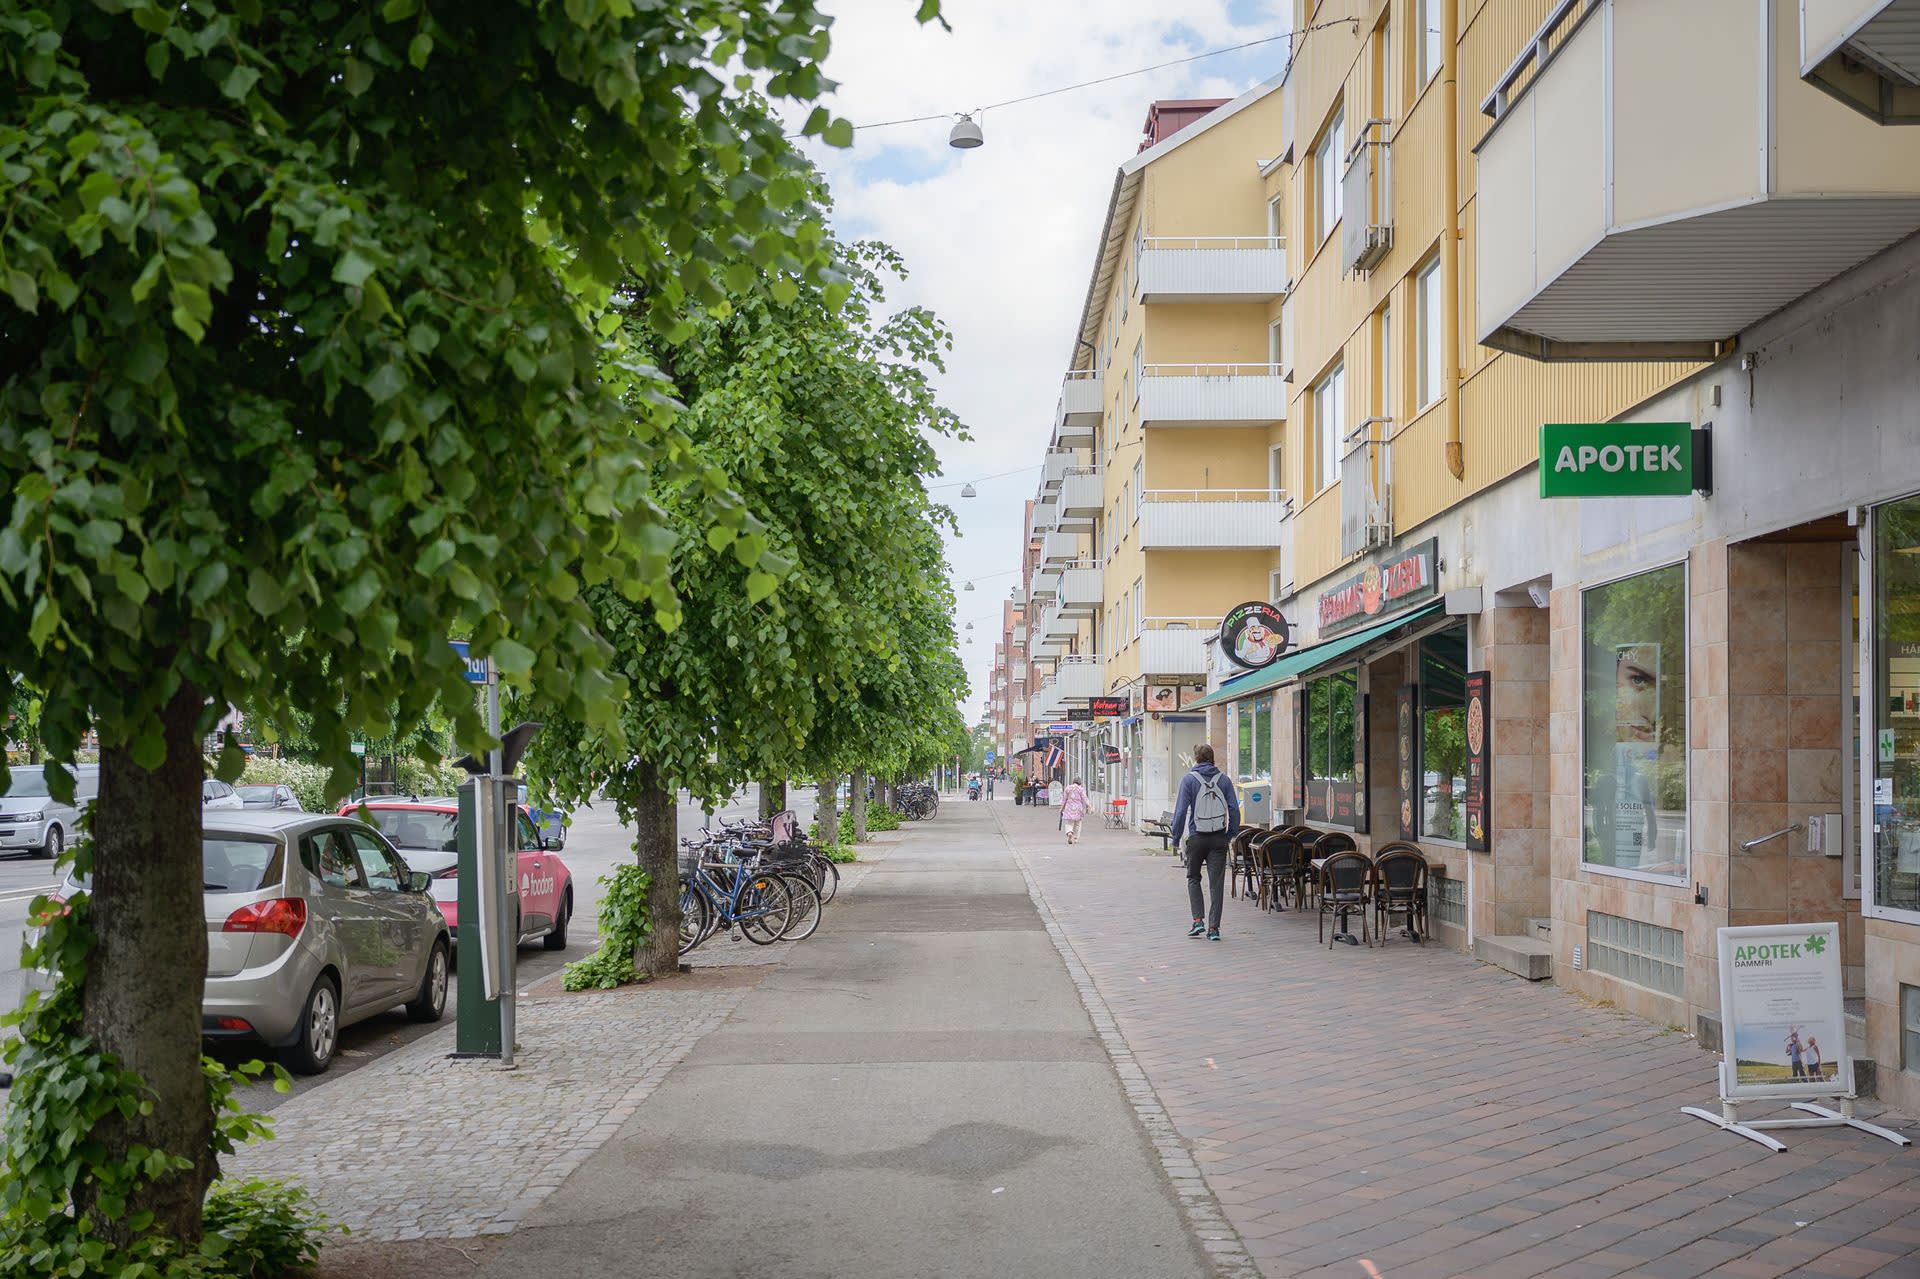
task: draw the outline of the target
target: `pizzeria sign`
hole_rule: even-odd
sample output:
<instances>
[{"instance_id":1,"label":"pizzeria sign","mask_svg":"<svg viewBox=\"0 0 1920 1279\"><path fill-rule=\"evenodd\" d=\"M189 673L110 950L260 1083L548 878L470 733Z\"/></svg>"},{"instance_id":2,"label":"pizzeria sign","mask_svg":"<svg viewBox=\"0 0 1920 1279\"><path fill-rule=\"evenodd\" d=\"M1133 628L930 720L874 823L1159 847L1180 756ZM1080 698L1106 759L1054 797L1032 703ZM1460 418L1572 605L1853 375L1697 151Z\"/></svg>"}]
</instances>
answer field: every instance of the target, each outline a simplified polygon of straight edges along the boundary
<instances>
[{"instance_id":1,"label":"pizzeria sign","mask_svg":"<svg viewBox=\"0 0 1920 1279\"><path fill-rule=\"evenodd\" d=\"M1426 598L1437 593L1438 578L1437 539L1430 539L1369 566L1318 596L1317 610L1318 630L1323 637L1374 619L1389 609Z\"/></svg>"}]
</instances>

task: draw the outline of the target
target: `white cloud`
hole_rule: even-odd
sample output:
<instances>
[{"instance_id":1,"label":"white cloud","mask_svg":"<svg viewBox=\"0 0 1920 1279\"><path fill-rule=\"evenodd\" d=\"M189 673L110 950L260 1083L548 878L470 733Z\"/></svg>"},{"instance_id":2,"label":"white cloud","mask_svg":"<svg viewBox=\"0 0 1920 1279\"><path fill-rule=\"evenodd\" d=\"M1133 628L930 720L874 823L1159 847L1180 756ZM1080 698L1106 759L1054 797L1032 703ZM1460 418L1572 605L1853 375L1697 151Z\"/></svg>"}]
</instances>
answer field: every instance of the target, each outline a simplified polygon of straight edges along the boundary
<instances>
[{"instance_id":1,"label":"white cloud","mask_svg":"<svg viewBox=\"0 0 1920 1279\"><path fill-rule=\"evenodd\" d=\"M1288 45L1282 42L984 113L985 146L967 153L947 147L948 119L861 131L851 152L809 146L833 184L836 227L843 236L883 238L903 254L912 276L893 293L895 303L929 305L951 326L956 342L940 392L971 430L973 440L940 447L947 475L958 480L1039 464L1094 261L1094 251L1117 167L1136 152L1149 103L1164 98L1235 96L1280 71ZM1196 0L1174 8L1147 0L1108 0L1083 6L1052 0L946 0L951 33L913 23L913 0L851 0L835 6L829 73L841 85L828 101L835 112L858 123L955 112L1277 34L1287 28L1287 0ZM983 710L1001 606L1016 578L1024 501L1033 491L1037 472L982 483L979 498L961 502L950 488L965 536L949 542L948 559L958 588L971 578L978 589L959 594L958 624L974 691L965 706L970 721Z\"/></svg>"}]
</instances>

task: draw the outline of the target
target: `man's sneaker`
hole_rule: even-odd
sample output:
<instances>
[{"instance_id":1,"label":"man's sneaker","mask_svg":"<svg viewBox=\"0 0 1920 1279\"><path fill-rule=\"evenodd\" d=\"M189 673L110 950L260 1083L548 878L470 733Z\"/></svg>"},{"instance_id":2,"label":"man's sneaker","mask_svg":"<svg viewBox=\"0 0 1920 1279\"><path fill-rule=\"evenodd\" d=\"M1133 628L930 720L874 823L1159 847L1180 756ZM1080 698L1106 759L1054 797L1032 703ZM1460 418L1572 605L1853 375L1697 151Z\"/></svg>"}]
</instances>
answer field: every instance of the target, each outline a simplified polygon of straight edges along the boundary
<instances>
[{"instance_id":1,"label":"man's sneaker","mask_svg":"<svg viewBox=\"0 0 1920 1279\"><path fill-rule=\"evenodd\" d=\"M1200 937L1204 931L1204 925L1203 921L1196 920L1193 923L1187 935L1190 938Z\"/></svg>"},{"instance_id":2,"label":"man's sneaker","mask_svg":"<svg viewBox=\"0 0 1920 1279\"><path fill-rule=\"evenodd\" d=\"M1216 929L1207 931L1206 935L1207 939L1216 942L1222 940L1220 931Z\"/></svg>"}]
</instances>

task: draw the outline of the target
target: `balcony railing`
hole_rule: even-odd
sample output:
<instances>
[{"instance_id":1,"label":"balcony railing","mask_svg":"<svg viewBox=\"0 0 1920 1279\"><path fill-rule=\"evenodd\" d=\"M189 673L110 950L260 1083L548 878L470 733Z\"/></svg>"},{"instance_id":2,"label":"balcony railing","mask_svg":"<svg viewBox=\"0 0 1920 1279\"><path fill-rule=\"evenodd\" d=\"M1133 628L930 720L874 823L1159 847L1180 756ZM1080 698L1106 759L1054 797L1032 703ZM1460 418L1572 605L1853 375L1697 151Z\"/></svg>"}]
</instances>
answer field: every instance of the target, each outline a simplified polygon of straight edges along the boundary
<instances>
[{"instance_id":1,"label":"balcony railing","mask_svg":"<svg viewBox=\"0 0 1920 1279\"><path fill-rule=\"evenodd\" d=\"M1063 381L1062 391L1057 407L1053 444L1056 448L1089 447L1094 443L1094 434L1103 412L1103 378L1098 370L1071 370Z\"/></svg>"},{"instance_id":2,"label":"balcony railing","mask_svg":"<svg viewBox=\"0 0 1920 1279\"><path fill-rule=\"evenodd\" d=\"M1284 238L1269 236L1237 237L1177 237L1155 236L1143 240L1139 260L1139 288L1141 300L1147 303L1250 303L1274 301L1286 293L1288 280Z\"/></svg>"},{"instance_id":3,"label":"balcony railing","mask_svg":"<svg viewBox=\"0 0 1920 1279\"><path fill-rule=\"evenodd\" d=\"M1371 271L1385 258L1393 243L1390 152L1387 131L1392 122L1374 117L1360 127L1346 157L1346 167L1342 185L1342 272Z\"/></svg>"},{"instance_id":4,"label":"balcony railing","mask_svg":"<svg viewBox=\"0 0 1920 1279\"><path fill-rule=\"evenodd\" d=\"M1369 419L1347 437L1347 450L1340 467L1340 550L1343 558L1357 555L1392 540L1391 499L1391 443L1370 437L1377 420Z\"/></svg>"},{"instance_id":5,"label":"balcony railing","mask_svg":"<svg viewBox=\"0 0 1920 1279\"><path fill-rule=\"evenodd\" d=\"M1069 470L1078 465L1076 454L1070 450L1051 450L1043 457L1043 471L1041 479L1042 491L1056 491Z\"/></svg>"},{"instance_id":6,"label":"balcony railing","mask_svg":"<svg viewBox=\"0 0 1920 1279\"><path fill-rule=\"evenodd\" d=\"M1056 493L1047 492L1040 495L1033 508L1031 532L1035 534L1043 534L1058 528L1059 509Z\"/></svg>"},{"instance_id":7,"label":"balcony railing","mask_svg":"<svg viewBox=\"0 0 1920 1279\"><path fill-rule=\"evenodd\" d=\"M1061 567L1043 563L1033 577L1030 595L1036 603L1051 601L1058 593L1061 582Z\"/></svg>"},{"instance_id":8,"label":"balcony railing","mask_svg":"<svg viewBox=\"0 0 1920 1279\"><path fill-rule=\"evenodd\" d=\"M1477 145L1474 339L1542 359L1718 359L1755 323L1920 228L1920 130L1882 128L1864 115L1835 110L1823 91L1803 81L1795 58L1776 53L1777 38L1797 12L1813 24L1826 3L1663 4L1653 0L1558 0L1481 102L1492 123Z\"/></svg>"},{"instance_id":9,"label":"balcony railing","mask_svg":"<svg viewBox=\"0 0 1920 1279\"><path fill-rule=\"evenodd\" d=\"M1050 719L1060 718L1069 706L1084 703L1086 699L1106 693L1105 659L1097 655L1073 654L1060 659L1053 674L1042 684L1034 702L1035 711L1038 716Z\"/></svg>"},{"instance_id":10,"label":"balcony railing","mask_svg":"<svg viewBox=\"0 0 1920 1279\"><path fill-rule=\"evenodd\" d=\"M1266 426L1286 419L1288 389L1279 365L1270 363L1209 363L1205 364L1147 364L1143 369L1139 390L1141 422L1145 426Z\"/></svg>"},{"instance_id":11,"label":"balcony railing","mask_svg":"<svg viewBox=\"0 0 1920 1279\"><path fill-rule=\"evenodd\" d=\"M1139 640L1141 647L1139 658L1141 673L1150 678L1157 676L1199 676L1206 673L1205 651L1207 637L1215 633L1221 621L1220 617L1196 617L1174 618L1148 617Z\"/></svg>"},{"instance_id":12,"label":"balcony railing","mask_svg":"<svg viewBox=\"0 0 1920 1279\"><path fill-rule=\"evenodd\" d=\"M1270 489L1248 490L1205 489L1201 490L1149 490L1141 496L1140 541L1144 550L1195 549L1280 549L1286 536L1291 506L1284 494Z\"/></svg>"},{"instance_id":13,"label":"balcony railing","mask_svg":"<svg viewBox=\"0 0 1920 1279\"><path fill-rule=\"evenodd\" d=\"M1063 566L1079 558L1079 534L1055 531L1047 533L1042 540L1041 559L1043 565Z\"/></svg>"},{"instance_id":14,"label":"balcony railing","mask_svg":"<svg viewBox=\"0 0 1920 1279\"><path fill-rule=\"evenodd\" d=\"M1063 531L1092 532L1094 519L1100 514L1104 506L1101 471L1096 467L1079 467L1066 472L1061 487L1058 502L1059 513L1055 526Z\"/></svg>"},{"instance_id":15,"label":"balcony railing","mask_svg":"<svg viewBox=\"0 0 1920 1279\"><path fill-rule=\"evenodd\" d=\"M1103 603L1104 587L1104 572L1098 564L1067 567L1062 574L1058 606L1063 615L1074 617L1091 617L1098 613Z\"/></svg>"}]
</instances>

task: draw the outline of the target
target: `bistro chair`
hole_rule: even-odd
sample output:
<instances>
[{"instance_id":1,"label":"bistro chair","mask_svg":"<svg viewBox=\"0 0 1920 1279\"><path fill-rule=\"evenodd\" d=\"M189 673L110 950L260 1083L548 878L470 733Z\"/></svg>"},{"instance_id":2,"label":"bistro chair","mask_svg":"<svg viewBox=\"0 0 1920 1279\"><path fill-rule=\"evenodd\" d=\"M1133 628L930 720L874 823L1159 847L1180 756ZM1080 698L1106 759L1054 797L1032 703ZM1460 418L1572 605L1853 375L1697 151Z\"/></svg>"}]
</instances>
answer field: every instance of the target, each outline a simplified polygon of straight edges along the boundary
<instances>
[{"instance_id":1,"label":"bistro chair","mask_svg":"<svg viewBox=\"0 0 1920 1279\"><path fill-rule=\"evenodd\" d=\"M1350 933L1350 919L1357 915L1362 923L1362 934L1368 946L1372 945L1368 917L1372 902L1373 864L1366 855L1352 848L1328 855L1320 868L1319 919L1319 937L1331 946L1334 940L1342 940L1351 945L1360 945ZM1336 928L1331 940L1325 936L1325 923L1329 915L1334 917Z\"/></svg>"},{"instance_id":2,"label":"bistro chair","mask_svg":"<svg viewBox=\"0 0 1920 1279\"><path fill-rule=\"evenodd\" d=\"M1249 845L1255 836L1266 833L1262 827L1244 826L1232 838L1229 845L1229 856L1228 875L1230 894L1237 897L1240 883L1245 881L1247 897L1253 898L1256 888Z\"/></svg>"},{"instance_id":3,"label":"bistro chair","mask_svg":"<svg viewBox=\"0 0 1920 1279\"><path fill-rule=\"evenodd\" d=\"M1304 864L1304 853L1299 841L1284 831L1277 831L1264 836L1255 841L1253 846L1262 863L1260 870L1263 898L1270 900L1274 909L1285 910L1284 898L1290 891L1294 894L1296 907L1299 903L1300 872Z\"/></svg>"},{"instance_id":4,"label":"bistro chair","mask_svg":"<svg viewBox=\"0 0 1920 1279\"><path fill-rule=\"evenodd\" d=\"M1396 841L1382 846L1374 852L1375 881L1373 893L1376 924L1375 931L1384 940L1393 915L1402 915L1405 919L1403 934L1416 943L1423 943L1426 927L1426 909L1429 867L1425 856L1414 844Z\"/></svg>"}]
</instances>

